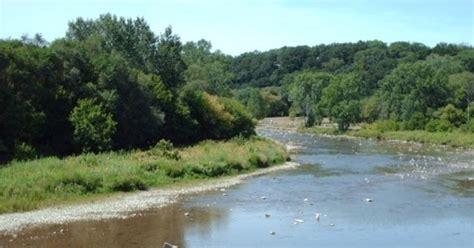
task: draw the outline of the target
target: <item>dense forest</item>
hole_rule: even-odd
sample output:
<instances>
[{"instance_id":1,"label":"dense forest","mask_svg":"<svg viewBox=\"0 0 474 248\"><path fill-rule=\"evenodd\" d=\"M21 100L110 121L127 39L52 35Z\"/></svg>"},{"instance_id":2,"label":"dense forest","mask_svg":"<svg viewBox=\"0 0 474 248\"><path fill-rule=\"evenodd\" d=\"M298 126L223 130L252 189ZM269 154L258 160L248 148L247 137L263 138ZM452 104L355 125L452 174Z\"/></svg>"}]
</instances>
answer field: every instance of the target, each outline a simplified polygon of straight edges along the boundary
<instances>
[{"instance_id":1,"label":"dense forest","mask_svg":"<svg viewBox=\"0 0 474 248\"><path fill-rule=\"evenodd\" d=\"M64 155L112 150L146 148L154 145L163 138L178 144L188 144L207 139L226 139L237 135L248 136L254 134L255 120L268 116L305 116L307 126L318 124L326 117L338 124L339 129L346 130L354 122L377 122L389 129L444 131L456 129L474 133L474 121L470 118L474 112L474 50L471 46L440 43L432 48L419 43L368 41L310 46L285 47L264 52L249 52L234 57L212 50L211 42L203 40L183 44L170 27L158 35L154 34L143 18L127 19L105 14L94 20L77 19L69 23L65 37L48 43L39 34L32 38L25 36L18 40L0 40L0 161L31 158L47 155Z\"/></svg>"}]
</instances>

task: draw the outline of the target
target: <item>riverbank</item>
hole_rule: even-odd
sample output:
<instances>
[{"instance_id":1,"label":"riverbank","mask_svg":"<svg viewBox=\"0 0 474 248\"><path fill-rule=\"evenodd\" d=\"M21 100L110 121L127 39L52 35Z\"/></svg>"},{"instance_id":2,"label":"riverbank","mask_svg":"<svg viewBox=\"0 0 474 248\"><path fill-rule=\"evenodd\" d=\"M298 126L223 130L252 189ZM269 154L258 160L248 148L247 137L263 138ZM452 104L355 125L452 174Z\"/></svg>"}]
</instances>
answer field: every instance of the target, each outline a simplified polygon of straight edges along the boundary
<instances>
[{"instance_id":1,"label":"riverbank","mask_svg":"<svg viewBox=\"0 0 474 248\"><path fill-rule=\"evenodd\" d=\"M15 233L26 227L48 224L61 224L73 221L97 219L120 218L126 218L133 215L132 213L146 209L163 207L176 202L183 196L216 190L225 191L225 188L239 184L250 178L282 170L286 170L296 168L298 164L291 162L287 162L282 165L261 169L251 172L235 176L230 176L203 181L203 180L194 181L192 185L188 183L185 185L177 185L162 189L155 189L131 194L127 194L94 202L88 202L80 204L68 205L48 208L21 213L13 213L0 215L0 233Z\"/></svg>"},{"instance_id":2,"label":"riverbank","mask_svg":"<svg viewBox=\"0 0 474 248\"><path fill-rule=\"evenodd\" d=\"M283 163L288 159L288 155L284 147L271 140L257 137L248 139L238 138L223 142L205 141L191 147L175 149L168 143L161 143L154 148L146 151L122 152L115 152L100 154L87 154L60 159L52 157L23 162L13 162L0 169L0 213L7 213L24 211L72 203L99 200L117 193L144 190L167 187L177 184L185 184L203 181L210 178L234 175L241 173L251 172L257 169ZM90 207L91 211L80 211L80 216L103 210L116 208L117 206L107 206L108 202L103 208ZM156 194L152 191L146 191L141 198L152 198ZM144 204L149 208L148 204L137 201L138 205ZM0 223L2 228L6 223Z\"/></svg>"},{"instance_id":3,"label":"riverbank","mask_svg":"<svg viewBox=\"0 0 474 248\"><path fill-rule=\"evenodd\" d=\"M362 128L358 129L354 129L343 132L333 128L313 127L309 128L300 128L299 131L320 135L341 136L352 137L371 138L380 140L391 141L409 142L426 144L443 145L460 148L469 149L474 149L474 134L456 131L450 132L434 132L434 133L421 130L405 131L382 131L371 129L366 129Z\"/></svg>"}]
</instances>

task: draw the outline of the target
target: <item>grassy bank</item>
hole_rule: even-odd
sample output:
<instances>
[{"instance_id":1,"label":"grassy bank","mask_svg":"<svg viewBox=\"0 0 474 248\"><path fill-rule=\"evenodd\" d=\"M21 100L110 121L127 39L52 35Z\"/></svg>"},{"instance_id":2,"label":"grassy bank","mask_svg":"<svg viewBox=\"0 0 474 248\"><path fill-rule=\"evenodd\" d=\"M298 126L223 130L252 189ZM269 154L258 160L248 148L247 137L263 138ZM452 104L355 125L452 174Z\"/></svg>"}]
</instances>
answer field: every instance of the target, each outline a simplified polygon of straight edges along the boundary
<instances>
[{"instance_id":1,"label":"grassy bank","mask_svg":"<svg viewBox=\"0 0 474 248\"><path fill-rule=\"evenodd\" d=\"M247 139L236 138L225 142L205 141L194 146L178 149L174 149L165 143L161 144L150 150L119 153L115 152L100 154L87 154L60 159L52 157L23 162L13 162L0 169L0 213L23 211L49 206L56 204L105 196L114 192L124 192L148 189L152 187L159 187L181 182L188 182L227 175L232 175L274 165L286 161L288 156L284 148L270 140L256 137Z\"/></svg>"},{"instance_id":2,"label":"grassy bank","mask_svg":"<svg viewBox=\"0 0 474 248\"><path fill-rule=\"evenodd\" d=\"M429 132L421 130L407 131L382 131L374 129L367 129L363 128L356 130L349 130L345 132L341 132L337 129L329 128L313 127L311 128L304 128L303 131L317 134L334 135L344 135L367 138L373 138L381 140L396 140L431 144L446 145L454 147L469 148L474 148L474 133L461 132L456 130L451 132Z\"/></svg>"}]
</instances>

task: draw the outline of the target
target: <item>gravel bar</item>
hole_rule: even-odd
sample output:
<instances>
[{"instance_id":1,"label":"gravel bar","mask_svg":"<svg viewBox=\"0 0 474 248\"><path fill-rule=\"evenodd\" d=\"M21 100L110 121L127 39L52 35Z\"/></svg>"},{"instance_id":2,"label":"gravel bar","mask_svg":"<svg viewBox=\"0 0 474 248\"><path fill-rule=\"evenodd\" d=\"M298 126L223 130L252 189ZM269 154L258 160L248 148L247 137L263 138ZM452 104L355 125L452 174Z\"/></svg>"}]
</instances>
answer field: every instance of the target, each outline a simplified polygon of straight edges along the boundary
<instances>
[{"instance_id":1,"label":"gravel bar","mask_svg":"<svg viewBox=\"0 0 474 248\"><path fill-rule=\"evenodd\" d=\"M245 180L254 177L270 173L275 171L291 169L299 165L293 162L286 162L285 164L257 170L257 171L232 177L219 179L215 179L195 185L162 189L154 189L147 191L137 192L109 198L96 202L59 206L19 213L12 213L0 215L0 233L9 234L13 234L25 228L41 225L50 224L62 224L68 222L83 220L117 218L126 218L135 212L152 208L159 208L176 202L183 196L230 187L241 183Z\"/></svg>"}]
</instances>

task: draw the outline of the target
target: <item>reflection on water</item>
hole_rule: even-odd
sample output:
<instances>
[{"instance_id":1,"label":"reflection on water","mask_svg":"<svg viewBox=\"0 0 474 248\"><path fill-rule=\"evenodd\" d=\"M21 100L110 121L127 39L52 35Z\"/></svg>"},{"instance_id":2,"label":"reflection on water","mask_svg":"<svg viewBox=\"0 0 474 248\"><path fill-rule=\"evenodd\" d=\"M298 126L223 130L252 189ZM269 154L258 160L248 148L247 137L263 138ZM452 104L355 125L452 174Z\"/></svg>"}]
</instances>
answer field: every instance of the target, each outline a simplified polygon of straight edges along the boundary
<instances>
[{"instance_id":1,"label":"reflection on water","mask_svg":"<svg viewBox=\"0 0 474 248\"><path fill-rule=\"evenodd\" d=\"M474 170L470 170L466 171L463 171L445 174L440 175L438 178L441 184L452 191L457 193L462 196L470 197L474 197Z\"/></svg>"},{"instance_id":2,"label":"reflection on water","mask_svg":"<svg viewBox=\"0 0 474 248\"><path fill-rule=\"evenodd\" d=\"M292 155L292 159L303 164L298 169L278 172L253 179L223 192L217 191L185 197L181 203L164 208L146 211L126 219L81 222L31 229L19 234L12 243L8 243L12 236L0 238L0 245L58 247L161 247L164 241L184 247L317 247L474 247L474 152L436 146L383 142L369 140L320 137L282 130L258 129L259 134L299 148ZM315 219L316 213L320 213L320 220ZM191 216L185 217L184 212L189 212ZM304 221L294 223L296 218Z\"/></svg>"},{"instance_id":3,"label":"reflection on water","mask_svg":"<svg viewBox=\"0 0 474 248\"><path fill-rule=\"evenodd\" d=\"M193 226L197 232L204 236L209 232L209 227L216 223L220 223L221 219L225 219L225 212L219 211L208 211L207 209L193 208L184 209L178 204L166 207L133 214L127 218L96 221L82 221L70 223L62 225L50 225L43 227L28 229L15 235L10 235L0 236L0 247L111 247L162 247L163 243L167 242L181 247L185 247L185 240L184 235L186 226ZM189 212L189 216L184 215Z\"/></svg>"}]
</instances>

